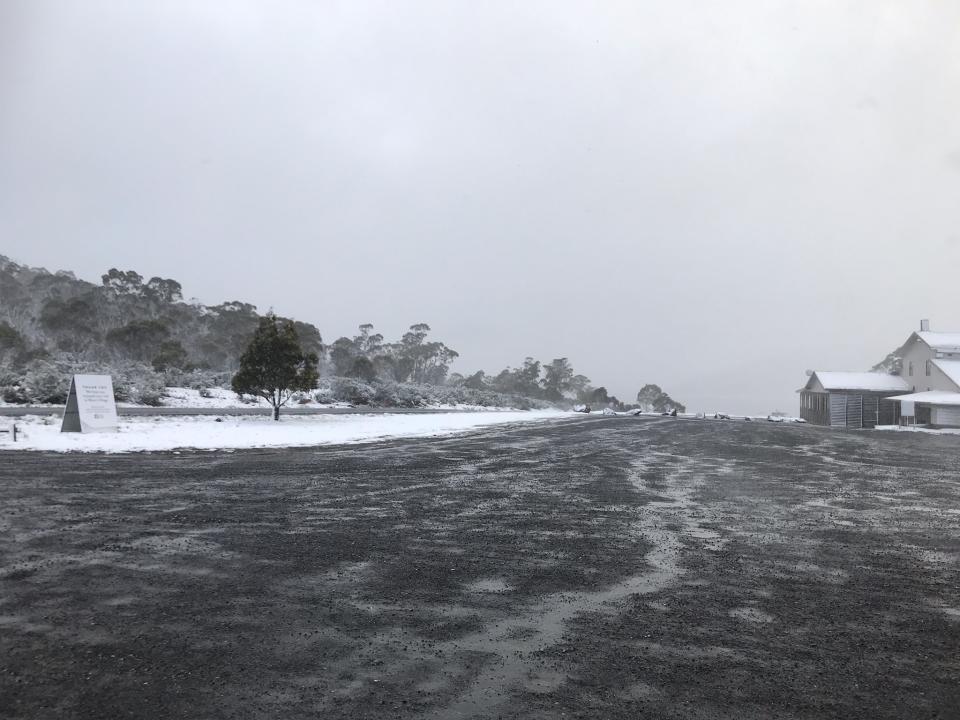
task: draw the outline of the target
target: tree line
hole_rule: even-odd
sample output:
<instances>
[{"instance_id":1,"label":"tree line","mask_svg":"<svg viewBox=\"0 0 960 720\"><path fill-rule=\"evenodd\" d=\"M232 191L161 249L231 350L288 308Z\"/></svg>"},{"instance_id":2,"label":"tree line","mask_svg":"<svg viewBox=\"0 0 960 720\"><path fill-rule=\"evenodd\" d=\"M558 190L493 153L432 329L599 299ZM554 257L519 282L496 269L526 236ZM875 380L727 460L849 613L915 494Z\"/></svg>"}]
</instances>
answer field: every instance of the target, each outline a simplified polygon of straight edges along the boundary
<instances>
[{"instance_id":1,"label":"tree line","mask_svg":"<svg viewBox=\"0 0 960 720\"><path fill-rule=\"evenodd\" d=\"M178 281L159 277L146 278L132 270L109 269L97 284L81 280L68 271L55 273L20 265L0 255L0 392L19 401L37 394L24 392L24 386L63 387L58 378L71 368L107 367L123 368L132 389L152 386L154 396L166 384L179 384L187 374L201 374L223 384L238 371L258 332L270 327L294 340L303 358L315 358L315 377L343 377L366 383L407 383L430 386L453 386L557 403L567 401L603 406L631 407L575 371L567 357L541 361L528 357L520 364L489 375L482 370L464 374L449 371L460 353L432 336L429 324L416 322L396 340L388 340L369 323L360 325L356 334L325 345L318 327L302 321L259 313L254 305L236 300L208 306L185 297ZM49 389L41 393L54 398L59 390ZM650 401L663 406L663 398Z\"/></svg>"}]
</instances>

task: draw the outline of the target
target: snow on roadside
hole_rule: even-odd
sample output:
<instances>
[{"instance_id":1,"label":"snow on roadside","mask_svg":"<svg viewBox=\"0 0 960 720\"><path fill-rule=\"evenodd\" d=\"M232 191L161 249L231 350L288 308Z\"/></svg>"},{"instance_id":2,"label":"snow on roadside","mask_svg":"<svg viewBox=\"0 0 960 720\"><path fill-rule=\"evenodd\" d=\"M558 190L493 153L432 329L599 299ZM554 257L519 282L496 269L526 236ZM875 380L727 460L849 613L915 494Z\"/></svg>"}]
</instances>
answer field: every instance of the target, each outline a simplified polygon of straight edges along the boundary
<instances>
[{"instance_id":1,"label":"snow on roadside","mask_svg":"<svg viewBox=\"0 0 960 720\"><path fill-rule=\"evenodd\" d=\"M247 395L242 399L230 389L219 387L213 387L205 390L203 396L199 390L191 388L167 386L161 399L161 407L185 409L213 409L258 408L267 409L271 406L265 399ZM506 410L515 410L516 408L491 407L465 404L438 404L427 406L423 409L461 410L482 412ZM286 407L303 407L311 409L324 408L350 408L354 406L346 402L319 403L311 401L302 405L292 401ZM149 406L128 402L116 402L119 408L141 408ZM56 407L63 408L63 404L36 403L32 407ZM5 402L0 397L0 407L22 407L17 404Z\"/></svg>"},{"instance_id":2,"label":"snow on roadside","mask_svg":"<svg viewBox=\"0 0 960 720\"><path fill-rule=\"evenodd\" d=\"M203 393L207 396L202 396L199 390L182 387L166 387L161 402L163 407L192 408L228 408L251 407L269 407L265 399L254 397L249 397L246 402L240 400L239 396L231 390L219 387L210 388Z\"/></svg>"},{"instance_id":3,"label":"snow on roadside","mask_svg":"<svg viewBox=\"0 0 960 720\"><path fill-rule=\"evenodd\" d=\"M119 432L99 434L60 433L60 418L29 416L16 420L20 433L16 444L6 434L0 435L0 450L36 450L60 452L74 451L119 453L141 451L160 451L184 448L203 450L307 446L365 442L393 438L446 435L498 424L550 420L567 417L569 413L553 410L365 415L288 415L277 422L261 416L225 416L219 421L215 416L159 416L121 417Z\"/></svg>"},{"instance_id":4,"label":"snow on roadside","mask_svg":"<svg viewBox=\"0 0 960 720\"><path fill-rule=\"evenodd\" d=\"M913 426L887 425L876 425L875 430L888 431L917 432L935 434L960 434L960 428L932 428Z\"/></svg>"}]
</instances>

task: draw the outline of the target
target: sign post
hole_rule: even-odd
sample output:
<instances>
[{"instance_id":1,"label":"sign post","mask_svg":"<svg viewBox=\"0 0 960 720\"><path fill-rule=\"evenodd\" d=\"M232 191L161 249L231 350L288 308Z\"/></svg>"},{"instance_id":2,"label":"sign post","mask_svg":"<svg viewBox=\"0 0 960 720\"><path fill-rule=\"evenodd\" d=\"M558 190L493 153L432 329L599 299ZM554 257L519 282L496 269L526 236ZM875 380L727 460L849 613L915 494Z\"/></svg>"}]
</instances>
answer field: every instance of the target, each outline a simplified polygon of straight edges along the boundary
<instances>
[{"instance_id":1,"label":"sign post","mask_svg":"<svg viewBox=\"0 0 960 720\"><path fill-rule=\"evenodd\" d=\"M117 432L118 428L117 412L115 403L111 375L74 375L72 380L62 423L61 432Z\"/></svg>"}]
</instances>

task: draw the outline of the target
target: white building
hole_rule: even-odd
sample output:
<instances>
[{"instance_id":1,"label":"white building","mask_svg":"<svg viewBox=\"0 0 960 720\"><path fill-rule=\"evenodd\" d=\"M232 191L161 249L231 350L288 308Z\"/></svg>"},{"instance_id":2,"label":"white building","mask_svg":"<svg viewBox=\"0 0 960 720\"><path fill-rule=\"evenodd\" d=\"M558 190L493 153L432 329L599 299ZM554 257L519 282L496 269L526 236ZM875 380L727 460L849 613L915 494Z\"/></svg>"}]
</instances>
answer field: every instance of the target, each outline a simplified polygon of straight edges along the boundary
<instances>
[{"instance_id":1,"label":"white building","mask_svg":"<svg viewBox=\"0 0 960 720\"><path fill-rule=\"evenodd\" d=\"M800 390L800 416L809 422L824 425L859 428L899 422L903 419L921 424L948 427L960 427L960 333L931 332L928 320L923 320L920 331L913 333L895 354L902 359L902 369L895 375L877 372L812 372L804 388Z\"/></svg>"},{"instance_id":2,"label":"white building","mask_svg":"<svg viewBox=\"0 0 960 720\"><path fill-rule=\"evenodd\" d=\"M800 391L800 417L809 423L836 427L869 428L878 425L896 424L899 418L897 403L886 398L892 394L909 392L911 388L904 379L898 376L879 372L836 372L816 371L811 373L807 383Z\"/></svg>"},{"instance_id":3,"label":"white building","mask_svg":"<svg viewBox=\"0 0 960 720\"><path fill-rule=\"evenodd\" d=\"M901 377L909 385L911 392L889 397L900 404L900 412L903 417L913 417L917 423L937 426L960 427L960 333L932 332L927 321L921 321L921 331L912 333L897 353L902 359Z\"/></svg>"}]
</instances>

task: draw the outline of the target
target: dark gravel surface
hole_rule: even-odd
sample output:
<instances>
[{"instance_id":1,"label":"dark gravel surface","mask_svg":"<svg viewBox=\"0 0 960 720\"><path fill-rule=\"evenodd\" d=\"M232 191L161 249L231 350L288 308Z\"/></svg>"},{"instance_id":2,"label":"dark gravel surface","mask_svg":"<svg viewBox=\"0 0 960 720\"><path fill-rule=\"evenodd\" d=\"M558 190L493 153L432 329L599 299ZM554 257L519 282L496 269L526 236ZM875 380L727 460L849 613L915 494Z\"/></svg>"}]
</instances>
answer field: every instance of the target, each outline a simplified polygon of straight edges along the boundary
<instances>
[{"instance_id":1,"label":"dark gravel surface","mask_svg":"<svg viewBox=\"0 0 960 720\"><path fill-rule=\"evenodd\" d=\"M335 448L210 453L94 455L0 452L0 718L457 718L960 718L960 437L903 433L845 432L757 423L590 417L448 437Z\"/></svg>"}]
</instances>

